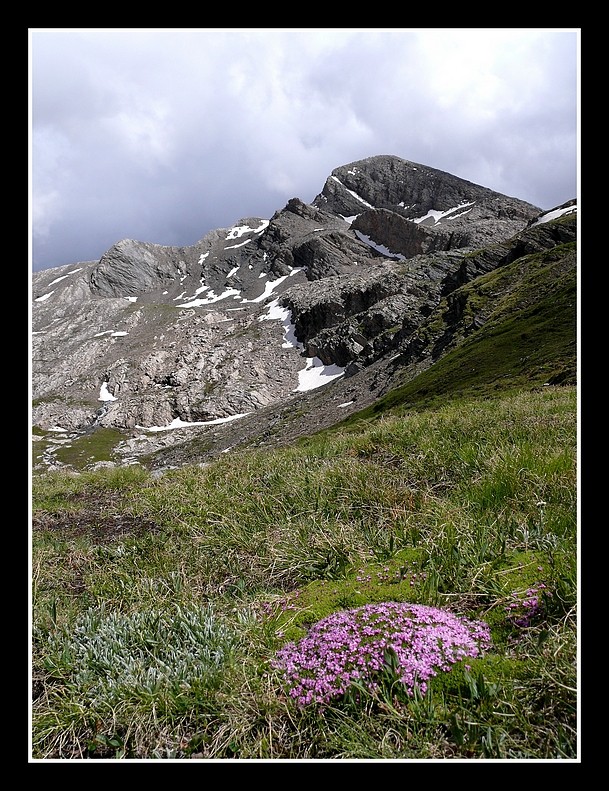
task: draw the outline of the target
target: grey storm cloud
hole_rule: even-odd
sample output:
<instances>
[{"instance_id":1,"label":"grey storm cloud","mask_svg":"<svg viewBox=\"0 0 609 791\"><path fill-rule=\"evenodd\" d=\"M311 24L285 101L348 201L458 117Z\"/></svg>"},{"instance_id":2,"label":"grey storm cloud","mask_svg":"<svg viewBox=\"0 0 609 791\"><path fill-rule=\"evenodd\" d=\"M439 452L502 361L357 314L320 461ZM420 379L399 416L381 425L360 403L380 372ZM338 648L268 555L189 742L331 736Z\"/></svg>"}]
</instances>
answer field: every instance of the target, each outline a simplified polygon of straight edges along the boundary
<instances>
[{"instance_id":1,"label":"grey storm cloud","mask_svg":"<svg viewBox=\"0 0 609 791\"><path fill-rule=\"evenodd\" d=\"M335 167L376 154L391 154L445 171L548 210L578 195L579 30L507 29L202 29L30 29L31 157L30 221L32 270L97 259L114 243L126 238L166 245L191 245L212 229L229 227L243 217L269 218L293 196L311 202Z\"/></svg>"}]
</instances>

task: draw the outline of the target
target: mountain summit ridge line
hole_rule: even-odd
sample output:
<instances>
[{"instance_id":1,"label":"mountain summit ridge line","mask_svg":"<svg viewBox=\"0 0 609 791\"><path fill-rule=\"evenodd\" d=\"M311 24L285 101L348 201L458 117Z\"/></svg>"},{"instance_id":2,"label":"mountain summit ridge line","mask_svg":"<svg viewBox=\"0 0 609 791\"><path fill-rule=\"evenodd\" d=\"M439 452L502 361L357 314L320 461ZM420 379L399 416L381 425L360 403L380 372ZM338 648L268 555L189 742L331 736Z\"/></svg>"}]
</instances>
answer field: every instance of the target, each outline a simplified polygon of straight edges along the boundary
<instances>
[{"instance_id":1,"label":"mountain summit ridge line","mask_svg":"<svg viewBox=\"0 0 609 791\"><path fill-rule=\"evenodd\" d=\"M311 204L294 197L270 218L245 217L229 228L212 230L193 245L178 247L125 239L114 244L98 261L78 262L32 274L32 425L49 441L42 467L58 466L57 448L97 429L115 429L122 437L116 448L116 463L132 463L196 434L210 438L212 456L235 447L241 427L248 441L263 437L279 413L312 403L338 421L382 395L396 381L395 360L401 360L401 381L427 368L464 338L461 316L447 318L447 299L468 283L524 256L576 241L576 199L547 211L430 167L389 155L378 155L335 168ZM433 348L422 340L421 328L430 326L441 319L445 337ZM483 326L488 309L472 318L471 333Z\"/></svg>"}]
</instances>

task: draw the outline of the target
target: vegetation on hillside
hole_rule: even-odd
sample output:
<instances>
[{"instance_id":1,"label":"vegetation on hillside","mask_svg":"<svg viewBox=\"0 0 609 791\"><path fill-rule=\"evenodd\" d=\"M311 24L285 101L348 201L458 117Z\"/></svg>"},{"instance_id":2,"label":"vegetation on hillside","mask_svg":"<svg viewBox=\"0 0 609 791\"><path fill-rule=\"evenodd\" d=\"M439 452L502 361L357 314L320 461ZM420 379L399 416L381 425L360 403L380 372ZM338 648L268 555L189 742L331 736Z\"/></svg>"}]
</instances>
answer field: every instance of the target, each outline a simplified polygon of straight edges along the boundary
<instances>
[{"instance_id":1,"label":"vegetation on hillside","mask_svg":"<svg viewBox=\"0 0 609 791\"><path fill-rule=\"evenodd\" d=\"M226 457L206 467L188 466L155 479L141 467L39 476L33 480L33 757L38 758L247 758L251 759L390 758L575 758L577 751L577 631L576 392L574 387L552 387L486 400L456 400L437 409L383 417L360 431L320 435L292 448ZM354 619L359 608L390 603L423 606L489 628L489 646L447 658L436 676L419 677L410 689L403 680L410 642L388 629L344 694L302 705L290 693L296 676L318 682L301 643L315 626L337 612ZM288 644L294 658L289 671L276 664Z\"/></svg>"},{"instance_id":2,"label":"vegetation on hillside","mask_svg":"<svg viewBox=\"0 0 609 791\"><path fill-rule=\"evenodd\" d=\"M571 248L524 258L463 287L464 304L476 312L494 306L483 327L462 338L428 370L345 422L283 448L230 452L206 465L188 464L157 477L141 465L94 470L87 467L93 446L71 458L82 467L36 475L32 478L32 688L31 751L33 759L142 760L154 759L345 760L576 760L578 756L578 529L575 251ZM504 287L518 266L521 290Z\"/></svg>"}]
</instances>

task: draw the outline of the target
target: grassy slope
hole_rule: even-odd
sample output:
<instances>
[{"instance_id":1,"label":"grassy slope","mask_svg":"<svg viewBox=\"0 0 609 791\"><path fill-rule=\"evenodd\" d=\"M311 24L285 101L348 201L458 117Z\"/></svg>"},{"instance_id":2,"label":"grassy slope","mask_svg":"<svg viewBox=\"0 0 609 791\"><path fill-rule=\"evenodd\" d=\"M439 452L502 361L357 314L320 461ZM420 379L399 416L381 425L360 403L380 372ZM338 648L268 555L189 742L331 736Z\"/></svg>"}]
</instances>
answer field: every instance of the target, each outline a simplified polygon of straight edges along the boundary
<instances>
[{"instance_id":1,"label":"grassy slope","mask_svg":"<svg viewBox=\"0 0 609 791\"><path fill-rule=\"evenodd\" d=\"M154 480L144 470L127 468L73 476L54 474L34 480L33 596L34 664L33 755L38 758L151 758L378 759L511 758L573 759L577 755L575 606L577 601L575 271L572 251L528 257L465 287L469 301L478 310L494 305L485 325L424 373L344 423L283 450L247 452L203 468L187 466ZM332 612L383 601L407 601L442 607L490 623L495 645L486 657L438 676L425 698L409 698L387 673L378 693L299 710L283 695L280 679L269 670L269 660L286 641L300 639L311 625ZM546 591L534 619L525 626L515 625L510 605L522 613L528 590Z\"/></svg>"},{"instance_id":2,"label":"grassy slope","mask_svg":"<svg viewBox=\"0 0 609 791\"><path fill-rule=\"evenodd\" d=\"M480 311L486 310L490 299L493 312L484 326L414 379L396 388L369 407L352 415L336 427L340 428L397 409L424 408L444 402L449 398L468 396L486 396L513 389L536 387L550 383L576 384L576 336L577 276L575 264L575 246L568 244L550 251L527 257L473 281L459 290ZM504 293L503 299L495 300L496 293Z\"/></svg>"}]
</instances>

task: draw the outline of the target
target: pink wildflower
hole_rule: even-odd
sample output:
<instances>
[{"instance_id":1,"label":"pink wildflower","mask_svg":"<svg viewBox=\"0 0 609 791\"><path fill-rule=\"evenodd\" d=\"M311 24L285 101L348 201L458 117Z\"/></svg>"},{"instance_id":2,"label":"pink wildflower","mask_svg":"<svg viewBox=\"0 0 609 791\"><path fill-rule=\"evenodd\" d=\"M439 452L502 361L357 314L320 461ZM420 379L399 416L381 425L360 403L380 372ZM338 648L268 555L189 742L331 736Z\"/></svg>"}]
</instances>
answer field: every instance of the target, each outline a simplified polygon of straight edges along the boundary
<instances>
[{"instance_id":1,"label":"pink wildflower","mask_svg":"<svg viewBox=\"0 0 609 791\"><path fill-rule=\"evenodd\" d=\"M278 653L271 666L280 671L292 697L303 706L311 702L323 704L344 694L354 680L360 680L372 691L378 687L378 674L385 669L387 652L391 648L396 663L394 669L409 694L413 694L416 684L424 695L427 688L426 681L441 671L448 671L454 663L466 657L477 657L490 647L490 633L487 623L460 618L450 612L429 606L392 602L387 602L334 613L313 626L306 637L298 642L286 645Z\"/></svg>"}]
</instances>

